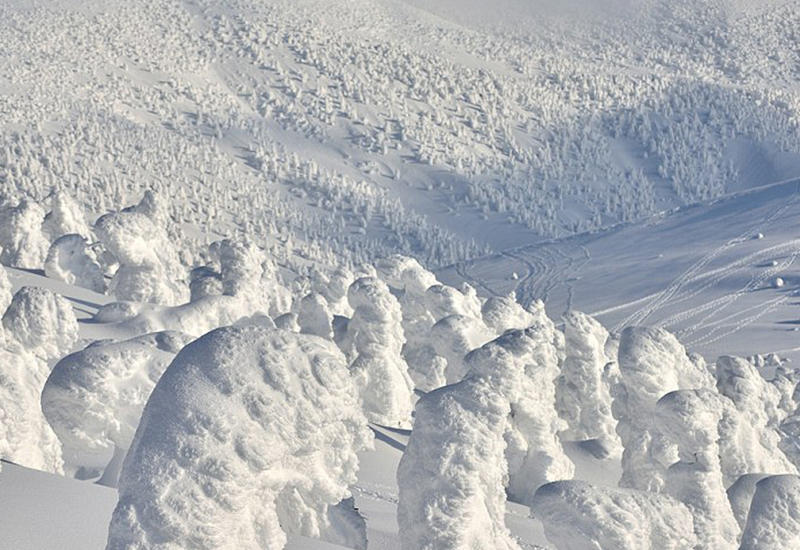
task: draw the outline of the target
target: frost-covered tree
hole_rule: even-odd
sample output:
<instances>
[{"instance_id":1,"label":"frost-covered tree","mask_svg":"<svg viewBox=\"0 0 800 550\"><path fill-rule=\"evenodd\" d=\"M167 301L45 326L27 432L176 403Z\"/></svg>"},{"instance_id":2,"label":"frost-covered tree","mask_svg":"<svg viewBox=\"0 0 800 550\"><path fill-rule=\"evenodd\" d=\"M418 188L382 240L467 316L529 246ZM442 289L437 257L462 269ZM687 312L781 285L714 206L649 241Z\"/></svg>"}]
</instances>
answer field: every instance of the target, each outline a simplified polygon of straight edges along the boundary
<instances>
[{"instance_id":1,"label":"frost-covered tree","mask_svg":"<svg viewBox=\"0 0 800 550\"><path fill-rule=\"evenodd\" d=\"M61 190L55 192L52 198L50 210L44 218L43 229L51 242L56 240L65 235L75 234L79 235L85 239L89 239L91 235L91 229L86 220L82 207L66 192Z\"/></svg>"},{"instance_id":2,"label":"frost-covered tree","mask_svg":"<svg viewBox=\"0 0 800 550\"><path fill-rule=\"evenodd\" d=\"M5 268L0 264L0 311L5 312L5 311L11 302L13 294L12 293L12 286Z\"/></svg>"},{"instance_id":3,"label":"frost-covered tree","mask_svg":"<svg viewBox=\"0 0 800 550\"><path fill-rule=\"evenodd\" d=\"M504 522L506 495L504 489L507 477L506 445L504 435L507 430L512 401L518 397L525 368L500 344L492 342L469 354L470 373L459 383L434 390L420 398L415 409L415 425L398 468L397 477L399 489L398 518L400 540L402 550L519 550Z\"/></svg>"},{"instance_id":4,"label":"frost-covered tree","mask_svg":"<svg viewBox=\"0 0 800 550\"><path fill-rule=\"evenodd\" d=\"M78 234L65 234L54 241L50 246L44 265L44 270L47 277L63 281L69 284L79 286L102 294L105 289L105 282L102 269L92 249L88 247L85 238Z\"/></svg>"},{"instance_id":5,"label":"frost-covered tree","mask_svg":"<svg viewBox=\"0 0 800 550\"><path fill-rule=\"evenodd\" d=\"M685 504L692 513L699 548L731 548L737 544L740 531L726 494L720 459L720 425L725 413L724 397L709 389L695 390L681 390L668 393L657 402L655 424L668 442L673 445L677 454L677 460L666 468L664 491Z\"/></svg>"},{"instance_id":6,"label":"frost-covered tree","mask_svg":"<svg viewBox=\"0 0 800 550\"><path fill-rule=\"evenodd\" d=\"M509 429L506 435L508 447L506 453L509 466L508 496L519 502L528 503L539 486L552 481L572 478L575 466L565 452L558 434L567 427L556 411L555 381L559 371L559 332L542 311L538 320L525 330L509 331L494 341L512 354L515 360L522 364L524 371L519 391L511 403L511 413Z\"/></svg>"},{"instance_id":7,"label":"frost-covered tree","mask_svg":"<svg viewBox=\"0 0 800 550\"><path fill-rule=\"evenodd\" d=\"M722 356L716 362L716 386L720 394L730 399L736 412L729 415L730 419L726 424L721 443L722 465L727 485L731 484L742 475L749 473L796 474L798 470L781 449L781 435L779 429L783 414L779 406L781 397L779 391L761 376L752 363L744 359L734 357Z\"/></svg>"},{"instance_id":8,"label":"frost-covered tree","mask_svg":"<svg viewBox=\"0 0 800 550\"><path fill-rule=\"evenodd\" d=\"M50 243L42 229L45 213L41 206L30 200L26 199L14 206L8 205L0 205L0 263L9 266L30 269L41 269L47 254Z\"/></svg>"},{"instance_id":9,"label":"frost-covered tree","mask_svg":"<svg viewBox=\"0 0 800 550\"><path fill-rule=\"evenodd\" d=\"M572 311L564 316L565 356L560 373L556 381L556 400L559 414L566 421L568 428L561 434L564 439L582 441L593 440L598 442L606 452L615 453L620 450L619 438L615 431L616 423L611 411L610 379L613 371L617 371L616 360L605 353L610 334L602 325L588 315Z\"/></svg>"},{"instance_id":10,"label":"frost-covered tree","mask_svg":"<svg viewBox=\"0 0 800 550\"><path fill-rule=\"evenodd\" d=\"M431 328L428 336L430 344L436 354L436 359L440 358L444 361L433 361L434 365L439 364L444 371L429 371L429 378L435 378L433 384L437 387L454 383L462 379L468 370L463 360L467 354L493 338L494 334L490 332L481 319L458 314L454 314L443 318L435 323Z\"/></svg>"},{"instance_id":11,"label":"frost-covered tree","mask_svg":"<svg viewBox=\"0 0 800 550\"><path fill-rule=\"evenodd\" d=\"M189 294L186 280L188 275L179 260L177 252L164 227L156 225L151 218L142 213L134 211L121 211L107 214L99 218L93 227L97 237L107 250L119 263L119 267L111 281L109 291L121 300L157 303L167 305L173 305L188 302Z\"/></svg>"},{"instance_id":12,"label":"frost-covered tree","mask_svg":"<svg viewBox=\"0 0 800 550\"><path fill-rule=\"evenodd\" d=\"M645 550L655 549L684 550L696 547L692 514L686 506L667 495L646 492L637 490L595 486L583 481L558 481L544 485L536 491L531 508L533 515L542 521L547 539L558 550L584 550L607 549Z\"/></svg>"},{"instance_id":13,"label":"frost-covered tree","mask_svg":"<svg viewBox=\"0 0 800 550\"><path fill-rule=\"evenodd\" d=\"M764 478L757 482L740 545L740 550L789 550L800 547L800 477L793 475L777 475Z\"/></svg>"},{"instance_id":14,"label":"frost-covered tree","mask_svg":"<svg viewBox=\"0 0 800 550\"><path fill-rule=\"evenodd\" d=\"M659 492L663 487L664 469L673 457L675 451L657 440L658 435L653 432L651 424L656 405L659 399L669 392L685 388L714 388L714 380L706 367L695 358L690 358L683 347L671 333L659 328L629 327L623 331L620 338L618 359L620 374L618 383L612 387L612 412L618 423L616 429L624 448L622 456L622 476L619 486Z\"/></svg>"},{"instance_id":15,"label":"frost-covered tree","mask_svg":"<svg viewBox=\"0 0 800 550\"><path fill-rule=\"evenodd\" d=\"M390 292L386 284L374 277L363 277L353 282L348 291L348 300L354 312L347 328L342 347L350 360L350 369L360 393L365 413L370 421L389 426L410 427L412 406L413 383L408 373L408 367L401 353L405 341L402 326L402 315L398 301Z\"/></svg>"},{"instance_id":16,"label":"frost-covered tree","mask_svg":"<svg viewBox=\"0 0 800 550\"><path fill-rule=\"evenodd\" d=\"M47 289L27 286L19 289L14 295L10 304L3 315L2 321L7 337L12 338L26 350L45 360L51 360L61 357L70 351L78 338L78 324L72 307L63 297Z\"/></svg>"},{"instance_id":17,"label":"frost-covered tree","mask_svg":"<svg viewBox=\"0 0 800 550\"><path fill-rule=\"evenodd\" d=\"M301 333L313 334L329 340L333 338L333 315L324 296L320 294L310 293L302 298L297 305L297 320Z\"/></svg>"},{"instance_id":18,"label":"frost-covered tree","mask_svg":"<svg viewBox=\"0 0 800 550\"><path fill-rule=\"evenodd\" d=\"M115 487L123 458L130 445L147 399L156 383L175 355L190 340L184 334L171 332L159 332L119 342L96 342L82 350L64 357L53 368L42 390L41 409L61 441L66 468L72 472L81 469L84 476L97 472L103 472L101 483Z\"/></svg>"},{"instance_id":19,"label":"frost-covered tree","mask_svg":"<svg viewBox=\"0 0 800 550\"><path fill-rule=\"evenodd\" d=\"M119 480L119 501L110 522L108 550L143 548L162 550L177 548L218 549L282 549L289 533L311 536L359 549L366 548L365 527L355 511L339 504L349 497L349 486L354 482L358 466L357 453L370 445L371 437L343 356L335 346L317 337L258 327L217 329L188 345L178 354L158 382L146 406Z\"/></svg>"},{"instance_id":20,"label":"frost-covered tree","mask_svg":"<svg viewBox=\"0 0 800 550\"><path fill-rule=\"evenodd\" d=\"M27 467L57 473L63 473L63 465L60 442L42 413L40 402L40 393L48 374L48 367L43 359L32 354L15 342L7 343L0 350L0 457Z\"/></svg>"}]
</instances>

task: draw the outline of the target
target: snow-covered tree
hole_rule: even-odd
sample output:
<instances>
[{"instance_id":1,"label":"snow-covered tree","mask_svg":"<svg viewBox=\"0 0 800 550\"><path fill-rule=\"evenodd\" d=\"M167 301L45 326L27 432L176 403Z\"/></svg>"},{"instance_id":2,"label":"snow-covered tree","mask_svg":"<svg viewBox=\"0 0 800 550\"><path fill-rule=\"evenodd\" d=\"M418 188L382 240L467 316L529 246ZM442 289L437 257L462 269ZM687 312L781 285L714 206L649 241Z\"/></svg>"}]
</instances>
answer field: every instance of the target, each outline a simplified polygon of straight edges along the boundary
<instances>
[{"instance_id":1,"label":"snow-covered tree","mask_svg":"<svg viewBox=\"0 0 800 550\"><path fill-rule=\"evenodd\" d=\"M68 301L61 296L45 288L25 286L19 289L14 295L10 304L3 315L2 322L8 336L14 339L26 350L46 360L56 359L70 352L78 337L78 324L73 310Z\"/></svg>"},{"instance_id":2,"label":"snow-covered tree","mask_svg":"<svg viewBox=\"0 0 800 550\"><path fill-rule=\"evenodd\" d=\"M692 514L683 504L666 495L630 489L596 486L583 481L558 481L544 485L537 490L531 508L533 515L542 521L547 539L558 550L583 550L606 549L645 550L656 549L683 550L696 547Z\"/></svg>"},{"instance_id":3,"label":"snow-covered tree","mask_svg":"<svg viewBox=\"0 0 800 550\"><path fill-rule=\"evenodd\" d=\"M63 473L63 464L60 442L42 413L40 402L40 394L48 374L48 366L43 359L32 354L15 342L8 343L0 349L0 457L27 467L57 473Z\"/></svg>"},{"instance_id":4,"label":"snow-covered tree","mask_svg":"<svg viewBox=\"0 0 800 550\"><path fill-rule=\"evenodd\" d=\"M608 331L599 323L588 315L573 311L564 316L565 358L556 382L556 401L560 416L566 421L568 428L561 434L564 439L581 441L596 440L608 453L616 453L620 448L619 438L615 431L616 423L611 412L610 380L613 372L617 370L615 357L609 357L606 353L606 348L609 337Z\"/></svg>"},{"instance_id":5,"label":"snow-covered tree","mask_svg":"<svg viewBox=\"0 0 800 550\"><path fill-rule=\"evenodd\" d=\"M175 355L190 340L184 334L171 332L161 332L141 336L121 342L99 341L62 359L54 366L42 390L41 409L62 443L65 466L72 471L83 469L84 475L103 471L102 484L115 486L123 458L130 445L147 399L156 383Z\"/></svg>"},{"instance_id":6,"label":"snow-covered tree","mask_svg":"<svg viewBox=\"0 0 800 550\"><path fill-rule=\"evenodd\" d=\"M343 356L334 345L316 337L257 327L217 329L188 345L178 354L158 382L146 406L119 480L119 500L111 521L107 549L112 550L140 548L163 550L174 548L221 549L283 549L288 533L320 538L359 549L366 548L365 527L352 508L344 513L339 503L347 499L358 468L357 453L369 445L371 437Z\"/></svg>"},{"instance_id":7,"label":"snow-covered tree","mask_svg":"<svg viewBox=\"0 0 800 550\"><path fill-rule=\"evenodd\" d=\"M99 218L95 224L94 229L99 240L120 264L111 282L109 291L121 300L157 303L167 305L173 305L188 302L189 294L186 282L187 274L180 262L174 246L163 227L156 225L150 217L139 212L120 211L107 214Z\"/></svg>"},{"instance_id":8,"label":"snow-covered tree","mask_svg":"<svg viewBox=\"0 0 800 550\"><path fill-rule=\"evenodd\" d=\"M764 478L757 482L740 545L740 550L790 550L800 546L800 477L793 475L777 475Z\"/></svg>"},{"instance_id":9,"label":"snow-covered tree","mask_svg":"<svg viewBox=\"0 0 800 550\"><path fill-rule=\"evenodd\" d=\"M47 254L50 243L42 229L45 213L41 206L30 200L25 199L15 206L7 205L0 206L0 263L9 266L30 269L41 269Z\"/></svg>"},{"instance_id":10,"label":"snow-covered tree","mask_svg":"<svg viewBox=\"0 0 800 550\"><path fill-rule=\"evenodd\" d=\"M92 249L88 247L85 238L77 234L65 234L54 241L50 247L44 265L44 270L47 277L92 290L99 293L103 293L105 289L105 282L102 267L98 262Z\"/></svg>"},{"instance_id":11,"label":"snow-covered tree","mask_svg":"<svg viewBox=\"0 0 800 550\"><path fill-rule=\"evenodd\" d=\"M413 383L408 374L408 367L401 353L405 341L402 326L402 315L398 301L390 292L386 284L374 277L363 277L353 282L348 291L348 300L354 311L353 316L348 325L342 346L350 361L350 369L360 393L365 413L370 421L389 426L400 427L411 427Z\"/></svg>"},{"instance_id":12,"label":"snow-covered tree","mask_svg":"<svg viewBox=\"0 0 800 550\"><path fill-rule=\"evenodd\" d=\"M519 550L518 546L505 525L504 517L506 497L504 486L508 476L504 435L507 431L512 399L517 399L525 369L502 345L492 342L469 354L470 373L460 382L431 391L418 400L415 410L415 425L398 468L397 477L399 489L398 518L400 540L402 550Z\"/></svg>"},{"instance_id":13,"label":"snow-covered tree","mask_svg":"<svg viewBox=\"0 0 800 550\"><path fill-rule=\"evenodd\" d=\"M716 386L720 394L731 400L735 413L731 413L720 442L723 472L726 480L726 485L730 485L742 475L749 473L796 474L798 470L781 449L781 435L779 429L783 414L779 406L781 397L779 391L761 376L752 363L741 358L722 356L716 362Z\"/></svg>"},{"instance_id":14,"label":"snow-covered tree","mask_svg":"<svg viewBox=\"0 0 800 550\"><path fill-rule=\"evenodd\" d=\"M696 390L679 390L666 394L657 402L655 422L656 428L675 449L678 459L666 468L664 491L685 504L692 513L698 548L733 548L738 541L740 531L726 494L720 459L720 425L725 414L725 398L708 389Z\"/></svg>"},{"instance_id":15,"label":"snow-covered tree","mask_svg":"<svg viewBox=\"0 0 800 550\"><path fill-rule=\"evenodd\" d=\"M658 492L663 488L665 461L668 465L671 456L660 456L674 451L654 440L658 435L653 432L651 424L656 405L659 399L669 392L685 388L697 389L714 387L714 380L706 367L689 357L683 347L671 333L659 328L629 327L623 331L620 338L618 359L620 374L618 383L612 387L612 413L618 422L616 429L624 448L622 456L622 475L620 486Z\"/></svg>"},{"instance_id":16,"label":"snow-covered tree","mask_svg":"<svg viewBox=\"0 0 800 550\"><path fill-rule=\"evenodd\" d=\"M62 190L55 192L52 198L50 210L44 218L43 228L51 243L63 236L73 234L79 235L85 239L89 239L91 235L91 229L86 220L82 207L66 192Z\"/></svg>"}]
</instances>

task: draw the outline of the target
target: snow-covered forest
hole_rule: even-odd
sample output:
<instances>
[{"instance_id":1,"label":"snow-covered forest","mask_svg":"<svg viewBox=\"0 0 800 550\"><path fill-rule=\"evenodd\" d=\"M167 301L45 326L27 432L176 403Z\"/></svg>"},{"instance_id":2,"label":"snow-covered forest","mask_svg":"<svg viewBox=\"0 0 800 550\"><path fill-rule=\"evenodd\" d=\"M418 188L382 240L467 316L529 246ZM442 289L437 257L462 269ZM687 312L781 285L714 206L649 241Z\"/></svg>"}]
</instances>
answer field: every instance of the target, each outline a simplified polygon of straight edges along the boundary
<instances>
[{"instance_id":1,"label":"snow-covered forest","mask_svg":"<svg viewBox=\"0 0 800 550\"><path fill-rule=\"evenodd\" d=\"M6 0L0 11L0 550L338 549L435 550L796 549L800 543L800 331L800 237L800 4L795 0L597 0L430 0L149 0Z\"/></svg>"}]
</instances>

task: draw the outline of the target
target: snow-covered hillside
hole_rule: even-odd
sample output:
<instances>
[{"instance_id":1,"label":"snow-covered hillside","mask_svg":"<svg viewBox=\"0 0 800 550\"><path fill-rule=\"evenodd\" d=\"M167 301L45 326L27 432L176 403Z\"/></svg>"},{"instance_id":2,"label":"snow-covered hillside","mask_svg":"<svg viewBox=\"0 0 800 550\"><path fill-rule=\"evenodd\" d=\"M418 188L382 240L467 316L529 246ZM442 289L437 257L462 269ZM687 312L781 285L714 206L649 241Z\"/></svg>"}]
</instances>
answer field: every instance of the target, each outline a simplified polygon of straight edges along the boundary
<instances>
[{"instance_id":1,"label":"snow-covered hillside","mask_svg":"<svg viewBox=\"0 0 800 550\"><path fill-rule=\"evenodd\" d=\"M225 0L6 0L0 11L0 549L325 549L478 550L636 548L789 550L800 547L800 383L798 335L800 294L800 2L793 0L496 0Z\"/></svg>"}]
</instances>

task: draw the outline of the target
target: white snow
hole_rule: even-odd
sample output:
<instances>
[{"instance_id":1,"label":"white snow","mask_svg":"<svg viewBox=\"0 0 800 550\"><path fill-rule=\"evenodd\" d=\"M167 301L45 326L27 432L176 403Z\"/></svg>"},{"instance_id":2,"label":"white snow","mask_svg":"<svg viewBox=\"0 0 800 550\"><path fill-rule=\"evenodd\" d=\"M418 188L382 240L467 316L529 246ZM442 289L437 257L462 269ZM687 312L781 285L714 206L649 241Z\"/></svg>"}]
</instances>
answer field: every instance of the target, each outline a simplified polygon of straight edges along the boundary
<instances>
[{"instance_id":1,"label":"white snow","mask_svg":"<svg viewBox=\"0 0 800 550\"><path fill-rule=\"evenodd\" d=\"M346 524L331 508L349 496L349 486L355 482L358 465L357 452L367 447L370 438L344 359L335 346L316 337L257 327L218 329L184 347L158 382L145 408L132 447L125 460L119 484L120 497L111 522L107 548L283 548L288 533L327 538L359 548L365 547L365 527L352 510Z\"/></svg>"}]
</instances>

